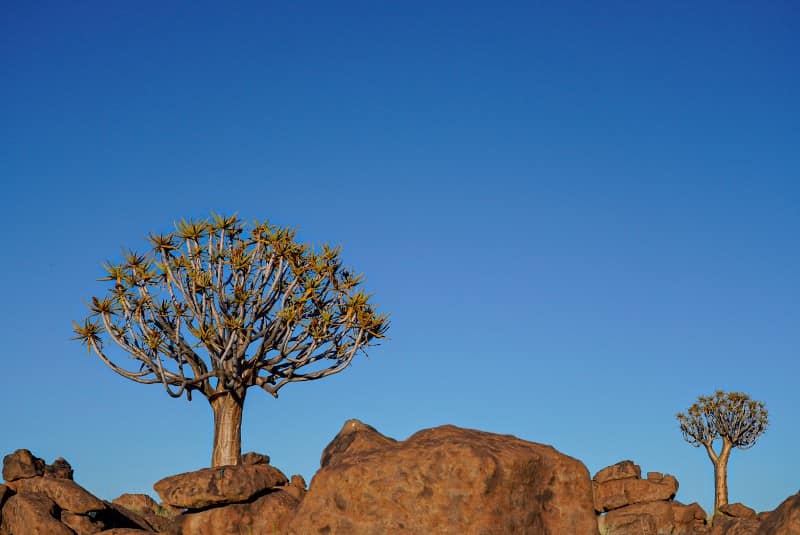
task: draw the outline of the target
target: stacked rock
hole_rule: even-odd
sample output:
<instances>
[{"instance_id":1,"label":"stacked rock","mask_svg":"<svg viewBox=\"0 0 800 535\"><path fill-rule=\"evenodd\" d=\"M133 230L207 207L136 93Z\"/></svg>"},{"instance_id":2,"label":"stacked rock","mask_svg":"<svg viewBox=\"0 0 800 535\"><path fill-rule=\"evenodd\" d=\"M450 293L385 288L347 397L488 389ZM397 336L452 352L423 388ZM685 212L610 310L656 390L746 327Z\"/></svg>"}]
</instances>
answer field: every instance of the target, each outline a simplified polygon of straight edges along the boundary
<instances>
[{"instance_id":1,"label":"stacked rock","mask_svg":"<svg viewBox=\"0 0 800 535\"><path fill-rule=\"evenodd\" d=\"M211 535L223 533L284 533L286 523L305 493L306 484L301 476L292 476L291 481L278 469L269 465L269 458L263 455L250 453L242 457L246 464L203 469L198 471L175 475L159 481L153 486L165 504L179 510L185 510L181 516L181 528L178 533L196 535Z\"/></svg>"},{"instance_id":2,"label":"stacked rock","mask_svg":"<svg viewBox=\"0 0 800 535\"><path fill-rule=\"evenodd\" d=\"M673 499L679 487L675 477L657 472L649 472L646 479L642 479L640 467L631 461L626 460L600 470L594 477L592 481L595 509L598 514L606 513L598 518L600 532L605 535L631 535L650 534L693 535L707 532L706 514L697 503L685 505Z\"/></svg>"},{"instance_id":3,"label":"stacked rock","mask_svg":"<svg viewBox=\"0 0 800 535\"><path fill-rule=\"evenodd\" d=\"M127 532L152 532L154 527L144 519L123 507L101 500L73 481L73 470L67 461L61 458L49 465L26 449L21 449L4 457L2 474L6 484L0 486L0 533L18 534L39 533L57 535L85 535L99 533L112 535Z\"/></svg>"}]
</instances>

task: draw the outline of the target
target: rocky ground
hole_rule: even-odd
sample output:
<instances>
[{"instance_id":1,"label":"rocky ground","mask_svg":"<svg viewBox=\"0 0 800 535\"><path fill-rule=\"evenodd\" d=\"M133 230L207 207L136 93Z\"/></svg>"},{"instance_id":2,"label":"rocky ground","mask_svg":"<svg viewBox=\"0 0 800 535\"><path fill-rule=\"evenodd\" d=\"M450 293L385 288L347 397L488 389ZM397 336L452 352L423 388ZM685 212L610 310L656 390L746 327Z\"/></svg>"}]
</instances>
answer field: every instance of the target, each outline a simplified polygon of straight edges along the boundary
<instances>
[{"instance_id":1,"label":"rocky ground","mask_svg":"<svg viewBox=\"0 0 800 535\"><path fill-rule=\"evenodd\" d=\"M672 476L650 471L643 479L640 467L627 460L601 470L592 478L583 463L546 446L507 436L446 426L421 431L403 441L394 440L358 421L350 419L323 452L320 467L308 490L302 476L287 477L262 454L247 453L242 465L211 468L168 477L153 484L161 503L144 494L125 494L109 502L97 498L73 481L73 469L65 459L57 459L49 465L24 448L5 456L2 474L6 484L0 484L0 535L79 535L101 533L111 535L151 533L206 535L226 534L408 534L657 535L800 535L800 493L790 497L773 511L759 513L741 504L726 505L710 524L698 503L686 505L674 500L679 482Z\"/></svg>"}]
</instances>

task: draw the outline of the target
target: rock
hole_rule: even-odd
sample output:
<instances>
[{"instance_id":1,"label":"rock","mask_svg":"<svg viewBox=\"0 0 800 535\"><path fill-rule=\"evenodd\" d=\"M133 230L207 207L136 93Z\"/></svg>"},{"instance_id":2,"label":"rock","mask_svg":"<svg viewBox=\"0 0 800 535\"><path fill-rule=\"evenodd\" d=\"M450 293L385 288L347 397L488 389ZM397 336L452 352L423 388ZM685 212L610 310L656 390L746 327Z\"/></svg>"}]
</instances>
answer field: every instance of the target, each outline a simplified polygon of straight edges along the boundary
<instances>
[{"instance_id":1,"label":"rock","mask_svg":"<svg viewBox=\"0 0 800 535\"><path fill-rule=\"evenodd\" d=\"M596 473L593 479L596 483L603 483L612 480L632 478L641 478L641 468L630 460L625 460L602 469Z\"/></svg>"},{"instance_id":2,"label":"rock","mask_svg":"<svg viewBox=\"0 0 800 535\"><path fill-rule=\"evenodd\" d=\"M132 511L121 505L111 502L103 501L106 509L98 513L97 519L103 522L107 529L118 528L146 530L150 531L154 529L154 525L143 515L136 512Z\"/></svg>"},{"instance_id":3,"label":"rock","mask_svg":"<svg viewBox=\"0 0 800 535\"><path fill-rule=\"evenodd\" d=\"M164 506L158 503L151 497L145 494L124 494L113 500L112 504L123 508L130 513L135 513L138 517L138 522L144 521L157 532L169 532L175 523L175 517L179 516L182 510ZM179 526L174 531L180 531ZM135 521L137 517L132 517Z\"/></svg>"},{"instance_id":4,"label":"rock","mask_svg":"<svg viewBox=\"0 0 800 535\"><path fill-rule=\"evenodd\" d=\"M2 525L0 525L0 533L18 535L74 535L74 532L55 518L56 506L54 502L45 496L23 492L19 492L8 499L2 510Z\"/></svg>"},{"instance_id":5,"label":"rock","mask_svg":"<svg viewBox=\"0 0 800 535\"><path fill-rule=\"evenodd\" d=\"M112 529L103 531L98 533L101 535L140 535L143 533L154 533L148 530L143 530L128 528L114 528Z\"/></svg>"},{"instance_id":6,"label":"rock","mask_svg":"<svg viewBox=\"0 0 800 535\"><path fill-rule=\"evenodd\" d=\"M270 457L268 455L262 454L255 452L248 452L242 455L242 464L249 465L257 465L264 464L269 465L270 461Z\"/></svg>"},{"instance_id":7,"label":"rock","mask_svg":"<svg viewBox=\"0 0 800 535\"><path fill-rule=\"evenodd\" d=\"M36 493L45 495L57 504L59 508L75 513L87 513L91 511L99 511L105 509L103 502L70 479L46 478L41 476L16 480L10 483L9 487L18 492Z\"/></svg>"},{"instance_id":8,"label":"rock","mask_svg":"<svg viewBox=\"0 0 800 535\"><path fill-rule=\"evenodd\" d=\"M214 507L198 512L194 512L184 515L181 534L186 535L220 535L261 534L284 533L286 522L299 504L298 500L283 490L277 490L260 496L250 503L234 504Z\"/></svg>"},{"instance_id":9,"label":"rock","mask_svg":"<svg viewBox=\"0 0 800 535\"><path fill-rule=\"evenodd\" d=\"M46 477L67 479L71 480L73 479L74 471L69 463L61 457L59 457L50 465L45 465L43 475Z\"/></svg>"},{"instance_id":10,"label":"rock","mask_svg":"<svg viewBox=\"0 0 800 535\"><path fill-rule=\"evenodd\" d=\"M4 457L2 474L3 478L6 482L11 482L19 479L40 476L44 474L45 465L44 460L34 456L28 449L19 449L14 452Z\"/></svg>"},{"instance_id":11,"label":"rock","mask_svg":"<svg viewBox=\"0 0 800 535\"><path fill-rule=\"evenodd\" d=\"M215 505L247 501L254 496L272 487L286 484L288 480L284 474L271 465L246 465L224 466L175 475L156 482L154 488L164 502L172 506L193 509L197 509Z\"/></svg>"},{"instance_id":12,"label":"rock","mask_svg":"<svg viewBox=\"0 0 800 535\"><path fill-rule=\"evenodd\" d=\"M78 535L92 535L103 531L106 527L103 523L95 520L86 515L83 515L66 511L61 511L60 516L60 521L71 529Z\"/></svg>"},{"instance_id":13,"label":"rock","mask_svg":"<svg viewBox=\"0 0 800 535\"><path fill-rule=\"evenodd\" d=\"M732 517L718 512L713 518L712 527L710 535L755 535L761 523L757 518L742 518ZM777 535L771 531L772 535Z\"/></svg>"},{"instance_id":14,"label":"rock","mask_svg":"<svg viewBox=\"0 0 800 535\"><path fill-rule=\"evenodd\" d=\"M764 519L756 533L758 535L800 535L800 493L788 498L782 503Z\"/></svg>"},{"instance_id":15,"label":"rock","mask_svg":"<svg viewBox=\"0 0 800 535\"><path fill-rule=\"evenodd\" d=\"M702 508L696 503L685 505L675 501L657 501L653 502L639 503L612 510L602 517L605 535L637 535L646 534L693 535L704 531L706 524L706 515Z\"/></svg>"},{"instance_id":16,"label":"rock","mask_svg":"<svg viewBox=\"0 0 800 535\"><path fill-rule=\"evenodd\" d=\"M138 494L126 493L112 500L112 503L122 506L131 511L141 514L149 513L158 514L165 516L174 516L171 509L164 508L156 502L153 498L146 494Z\"/></svg>"},{"instance_id":17,"label":"rock","mask_svg":"<svg viewBox=\"0 0 800 535\"><path fill-rule=\"evenodd\" d=\"M306 493L306 483L302 475L297 474L291 476L289 484L282 489L294 497L298 500L302 500Z\"/></svg>"},{"instance_id":18,"label":"rock","mask_svg":"<svg viewBox=\"0 0 800 535\"><path fill-rule=\"evenodd\" d=\"M720 506L719 511L728 516L742 518L756 518L756 511L740 503L733 503Z\"/></svg>"},{"instance_id":19,"label":"rock","mask_svg":"<svg viewBox=\"0 0 800 535\"><path fill-rule=\"evenodd\" d=\"M659 479L652 479L644 480L636 478L616 479L610 480L600 483L593 483L593 491L595 508L597 512L609 511L629 505L646 502L668 500L674 497L678 489L678 482L673 476L667 475Z\"/></svg>"},{"instance_id":20,"label":"rock","mask_svg":"<svg viewBox=\"0 0 800 535\"><path fill-rule=\"evenodd\" d=\"M324 468L334 459L341 456L346 452L351 454L376 450L383 450L398 443L397 441L381 434L374 428L355 419L346 421L339 433L324 449L321 458L320 467Z\"/></svg>"},{"instance_id":21,"label":"rock","mask_svg":"<svg viewBox=\"0 0 800 535\"><path fill-rule=\"evenodd\" d=\"M445 426L421 431L401 443L385 437L367 425L351 419L325 450L320 469L314 477L308 491L287 527L287 533L301 535L316 533L390 533L423 534L441 533L522 534L598 534L588 471L580 461L562 454L551 447L524 441L515 437Z\"/></svg>"}]
</instances>

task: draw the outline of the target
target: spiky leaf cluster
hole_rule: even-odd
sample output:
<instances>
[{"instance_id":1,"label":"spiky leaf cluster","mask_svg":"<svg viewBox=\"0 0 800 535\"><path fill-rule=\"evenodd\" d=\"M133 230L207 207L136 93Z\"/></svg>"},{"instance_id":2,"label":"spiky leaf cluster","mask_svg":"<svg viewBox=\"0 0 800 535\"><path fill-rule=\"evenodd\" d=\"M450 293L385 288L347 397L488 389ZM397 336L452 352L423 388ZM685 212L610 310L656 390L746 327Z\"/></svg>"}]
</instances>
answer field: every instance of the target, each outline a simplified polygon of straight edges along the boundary
<instances>
[{"instance_id":1,"label":"spiky leaf cluster","mask_svg":"<svg viewBox=\"0 0 800 535\"><path fill-rule=\"evenodd\" d=\"M765 432L768 426L768 412L762 402L753 400L746 394L738 392L729 392L717 391L713 396L702 396L684 413L676 414L684 440L697 447L702 445L710 448L715 439L727 440L731 447L747 449L753 446L758 438Z\"/></svg>"},{"instance_id":2,"label":"spiky leaf cluster","mask_svg":"<svg viewBox=\"0 0 800 535\"><path fill-rule=\"evenodd\" d=\"M89 317L74 326L76 337L116 372L139 383L161 383L174 398L196 390L207 396L225 390L244 392L247 387L258 386L277 397L278 390L290 382L314 380L343 370L356 355L384 336L389 324L387 316L377 312L369 296L361 289L362 277L341 266L340 249L324 245L318 249L296 242L296 230L256 221L249 226L236 218L214 215L208 220L182 220L175 225L175 232L149 235L150 249L147 253L125 252L121 263L105 263L107 290L104 296L91 298ZM139 369L122 368L110 359L104 345L108 339L131 355Z\"/></svg>"}]
</instances>

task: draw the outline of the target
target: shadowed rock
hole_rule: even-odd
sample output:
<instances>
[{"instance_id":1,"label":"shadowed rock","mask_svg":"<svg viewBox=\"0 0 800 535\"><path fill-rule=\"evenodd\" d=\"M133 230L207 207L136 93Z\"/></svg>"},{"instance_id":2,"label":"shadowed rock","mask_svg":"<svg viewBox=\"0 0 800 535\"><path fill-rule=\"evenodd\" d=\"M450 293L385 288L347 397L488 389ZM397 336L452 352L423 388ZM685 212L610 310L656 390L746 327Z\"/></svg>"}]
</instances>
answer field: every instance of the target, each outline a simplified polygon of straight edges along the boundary
<instances>
[{"instance_id":1,"label":"shadowed rock","mask_svg":"<svg viewBox=\"0 0 800 535\"><path fill-rule=\"evenodd\" d=\"M756 532L756 535L800 535L800 493L799 493L788 498L783 502L773 511L766 516Z\"/></svg>"},{"instance_id":2,"label":"shadowed rock","mask_svg":"<svg viewBox=\"0 0 800 535\"><path fill-rule=\"evenodd\" d=\"M35 477L16 480L8 485L17 492L35 493L45 495L57 504L59 508L75 513L86 513L105 509L104 503L72 480L40 477Z\"/></svg>"},{"instance_id":3,"label":"shadowed rock","mask_svg":"<svg viewBox=\"0 0 800 535\"><path fill-rule=\"evenodd\" d=\"M55 518L56 506L54 502L45 496L20 492L9 498L3 507L2 514L2 523L0 527L0 533L18 535L75 535L74 532Z\"/></svg>"}]
</instances>

